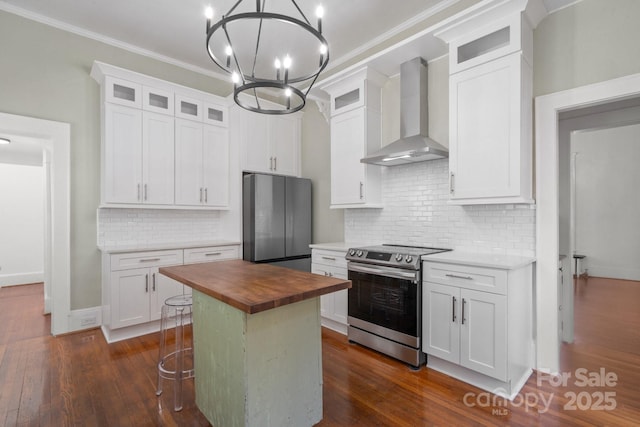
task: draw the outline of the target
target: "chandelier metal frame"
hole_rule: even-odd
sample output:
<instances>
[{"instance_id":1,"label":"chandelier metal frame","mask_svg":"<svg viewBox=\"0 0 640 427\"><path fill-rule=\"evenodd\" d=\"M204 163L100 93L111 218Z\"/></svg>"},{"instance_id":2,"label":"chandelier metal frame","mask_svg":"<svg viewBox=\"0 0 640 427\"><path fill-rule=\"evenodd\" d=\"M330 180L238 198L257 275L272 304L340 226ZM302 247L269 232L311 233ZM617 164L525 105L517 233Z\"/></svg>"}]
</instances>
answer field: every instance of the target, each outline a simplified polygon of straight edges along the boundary
<instances>
[{"instance_id":1,"label":"chandelier metal frame","mask_svg":"<svg viewBox=\"0 0 640 427\"><path fill-rule=\"evenodd\" d=\"M329 49L328 42L322 34L322 20L318 17L318 29L314 28L300 8L295 0L290 0L300 14L301 19L277 13L264 11L266 0L256 0L256 11L231 15L234 11L244 0L238 0L224 16L212 26L210 17L207 19L206 34L206 44L207 52L212 61L221 69L235 78L234 85L234 100L242 108L259 113L276 115L289 114L300 110L306 105L306 97L320 74L326 67L329 61ZM276 78L256 75L255 69L260 49L260 42L263 24L265 20L275 20L296 26L310 34L317 39L319 43L318 47L324 46L319 52L318 67L308 74L289 77L290 69L285 66L284 73L277 72ZM227 24L243 20L259 20L255 49L253 53L253 64L250 71L242 69L227 28ZM286 97L286 105L281 109L268 108L261 103L257 93L259 89L274 89L282 91ZM211 47L210 41L213 35L219 31L223 31L228 45L228 50L225 61L215 55ZM255 106L243 101L239 95L245 92L252 92L255 99ZM305 92L292 84L310 82ZM293 95L299 100L292 104L291 99Z\"/></svg>"}]
</instances>

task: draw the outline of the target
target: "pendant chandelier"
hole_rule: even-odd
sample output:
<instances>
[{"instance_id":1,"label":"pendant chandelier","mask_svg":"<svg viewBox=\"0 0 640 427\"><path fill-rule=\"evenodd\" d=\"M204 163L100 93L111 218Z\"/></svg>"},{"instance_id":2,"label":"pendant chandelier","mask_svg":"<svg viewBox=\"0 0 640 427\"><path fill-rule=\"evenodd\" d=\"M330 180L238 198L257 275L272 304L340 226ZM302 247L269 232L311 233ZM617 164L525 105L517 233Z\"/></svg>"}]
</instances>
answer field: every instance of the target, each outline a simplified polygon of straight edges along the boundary
<instances>
[{"instance_id":1,"label":"pendant chandelier","mask_svg":"<svg viewBox=\"0 0 640 427\"><path fill-rule=\"evenodd\" d=\"M213 24L214 12L211 7L206 10L206 42L208 54L214 63L231 76L234 86L234 100L241 107L251 111L266 114L289 114L300 110L305 106L307 96L322 70L327 66L329 59L328 43L322 34L322 22L323 10L320 5L316 10L317 28L311 24L295 0L272 0L267 7L267 0L237 0L226 14ZM264 88L282 106L276 108L261 101L257 92Z\"/></svg>"}]
</instances>

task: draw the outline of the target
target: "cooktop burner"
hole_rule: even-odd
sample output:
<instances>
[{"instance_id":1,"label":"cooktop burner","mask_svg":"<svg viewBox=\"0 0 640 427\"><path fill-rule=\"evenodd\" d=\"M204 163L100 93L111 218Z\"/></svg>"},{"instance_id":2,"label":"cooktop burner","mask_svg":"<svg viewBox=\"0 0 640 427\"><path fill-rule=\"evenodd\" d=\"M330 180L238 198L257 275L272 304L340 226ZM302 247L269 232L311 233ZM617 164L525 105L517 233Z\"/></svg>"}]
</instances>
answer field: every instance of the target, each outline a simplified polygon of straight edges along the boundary
<instances>
[{"instance_id":1,"label":"cooktop burner","mask_svg":"<svg viewBox=\"0 0 640 427\"><path fill-rule=\"evenodd\" d=\"M420 269L420 256L449 251L452 249L390 244L382 244L384 245L350 248L347 253L346 259L349 261L355 261L365 263L403 268L416 270Z\"/></svg>"}]
</instances>

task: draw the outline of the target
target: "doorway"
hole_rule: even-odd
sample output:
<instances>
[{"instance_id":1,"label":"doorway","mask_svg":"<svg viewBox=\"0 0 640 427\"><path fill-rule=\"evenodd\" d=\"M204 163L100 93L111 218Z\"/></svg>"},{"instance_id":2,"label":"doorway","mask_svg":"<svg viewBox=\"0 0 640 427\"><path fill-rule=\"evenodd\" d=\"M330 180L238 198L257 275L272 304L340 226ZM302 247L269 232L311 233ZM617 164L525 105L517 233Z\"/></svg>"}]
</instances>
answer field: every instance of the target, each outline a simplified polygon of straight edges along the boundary
<instances>
[{"instance_id":1,"label":"doorway","mask_svg":"<svg viewBox=\"0 0 640 427\"><path fill-rule=\"evenodd\" d=\"M3 135L5 141L10 138L10 143L0 145L0 198L4 206L0 213L0 281L2 287L46 282L48 286L51 280L45 280L44 275L45 228L50 214L45 203L48 184L44 170L42 149L39 143L29 144L18 137ZM48 305L48 292L43 295L45 302L45 314L51 311Z\"/></svg>"},{"instance_id":2,"label":"doorway","mask_svg":"<svg viewBox=\"0 0 640 427\"><path fill-rule=\"evenodd\" d=\"M45 249L44 274L46 283L50 283L49 306L51 313L51 334L56 335L69 332L70 295L70 124L57 122L10 114L0 113L0 135L35 142L44 154L44 164L51 166L45 168L49 174L51 211L49 225L45 225Z\"/></svg>"},{"instance_id":3,"label":"doorway","mask_svg":"<svg viewBox=\"0 0 640 427\"><path fill-rule=\"evenodd\" d=\"M637 220L640 216L640 203L631 195L633 183L640 182L640 172L636 166L640 148L640 97L591 107L572 110L559 114L559 250L561 255L566 255L564 266L564 288L560 295L560 327L562 340L569 343L573 342L574 332L574 297L579 290L585 290L589 275L615 279L640 280L640 275L636 261L640 256L640 238Z\"/></svg>"},{"instance_id":4,"label":"doorway","mask_svg":"<svg viewBox=\"0 0 640 427\"><path fill-rule=\"evenodd\" d=\"M558 295L559 277L557 271L560 252L559 245L559 202L560 198L559 175L560 115L584 108L592 107L597 108L610 103L624 101L640 97L640 73L628 76L538 97L535 101L536 117L536 197L537 201L536 222L536 251L537 255L536 274L536 310L537 354L536 366L539 371L558 373L560 366L559 316L558 311L559 302Z\"/></svg>"}]
</instances>

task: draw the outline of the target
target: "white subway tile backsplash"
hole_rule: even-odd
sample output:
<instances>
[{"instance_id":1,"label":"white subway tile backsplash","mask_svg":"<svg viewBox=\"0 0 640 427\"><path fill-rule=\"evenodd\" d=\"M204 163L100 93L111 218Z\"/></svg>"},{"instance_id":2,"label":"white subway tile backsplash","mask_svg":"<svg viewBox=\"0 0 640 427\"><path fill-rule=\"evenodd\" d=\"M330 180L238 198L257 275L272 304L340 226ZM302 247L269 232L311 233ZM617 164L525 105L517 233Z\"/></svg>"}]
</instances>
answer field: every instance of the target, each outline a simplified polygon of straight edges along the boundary
<instances>
[{"instance_id":1,"label":"white subway tile backsplash","mask_svg":"<svg viewBox=\"0 0 640 427\"><path fill-rule=\"evenodd\" d=\"M162 243L208 241L217 239L219 235L220 212L216 211L178 210L132 209L120 209L100 208L98 212L98 246L141 245Z\"/></svg>"},{"instance_id":2,"label":"white subway tile backsplash","mask_svg":"<svg viewBox=\"0 0 640 427\"><path fill-rule=\"evenodd\" d=\"M345 242L371 241L428 246L448 247L456 250L473 252L535 256L535 205L478 205L460 206L448 204L448 159L384 168L382 186L384 209L345 209Z\"/></svg>"}]
</instances>

